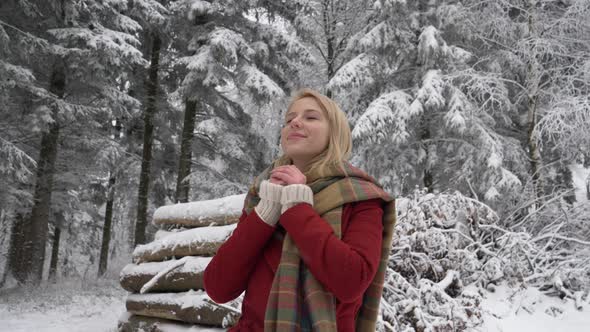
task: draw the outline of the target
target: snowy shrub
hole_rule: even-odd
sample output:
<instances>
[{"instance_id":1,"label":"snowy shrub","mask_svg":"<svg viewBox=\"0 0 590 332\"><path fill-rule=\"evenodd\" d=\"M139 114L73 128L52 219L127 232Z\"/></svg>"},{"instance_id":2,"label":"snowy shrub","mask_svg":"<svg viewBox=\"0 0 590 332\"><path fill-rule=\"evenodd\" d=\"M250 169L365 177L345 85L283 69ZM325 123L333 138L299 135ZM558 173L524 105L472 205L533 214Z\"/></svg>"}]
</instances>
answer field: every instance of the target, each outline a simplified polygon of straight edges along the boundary
<instances>
[{"instance_id":1,"label":"snowy shrub","mask_svg":"<svg viewBox=\"0 0 590 332\"><path fill-rule=\"evenodd\" d=\"M496 221L494 213L486 206L460 194L429 194L417 189L411 198L398 201L398 220L382 299L383 321L383 330L400 331L452 331L469 329L482 323L481 295L476 292L466 290L464 286L483 279L490 280L481 268L485 260L478 256L478 251L481 246L474 235L478 232L477 228L478 224L491 224Z\"/></svg>"},{"instance_id":2,"label":"snowy shrub","mask_svg":"<svg viewBox=\"0 0 590 332\"><path fill-rule=\"evenodd\" d=\"M490 249L496 252L502 272L508 280L520 281L529 285L547 288L556 288L556 278L563 280L565 287L571 291L581 291L590 284L590 263L587 258L590 251L590 230L588 226L590 219L590 205L584 202L568 203L568 196L571 192L564 190L556 190L536 199L531 199L534 189L531 183L526 183L523 192L513 196L513 202L497 209L502 212L501 222L494 226L487 226L489 231L487 242Z\"/></svg>"},{"instance_id":3,"label":"snowy shrub","mask_svg":"<svg viewBox=\"0 0 590 332\"><path fill-rule=\"evenodd\" d=\"M379 331L456 331L469 330L483 323L481 305L484 288L493 291L498 282L518 283L540 287L546 294L572 298L579 307L590 282L590 263L588 259L588 242L576 238L570 231L580 231L580 221L588 219L585 208L578 212L574 207L567 210L562 207L560 217L552 213L557 211L546 205L545 212L534 218L536 231L532 231L520 224L518 231L500 226L505 224L491 208L458 192L453 194L432 194L416 189L411 197L397 200L398 216L381 304L382 316L379 322ZM573 218L567 226L560 219L568 220L568 215ZM575 251L577 247L587 249Z\"/></svg>"}]
</instances>

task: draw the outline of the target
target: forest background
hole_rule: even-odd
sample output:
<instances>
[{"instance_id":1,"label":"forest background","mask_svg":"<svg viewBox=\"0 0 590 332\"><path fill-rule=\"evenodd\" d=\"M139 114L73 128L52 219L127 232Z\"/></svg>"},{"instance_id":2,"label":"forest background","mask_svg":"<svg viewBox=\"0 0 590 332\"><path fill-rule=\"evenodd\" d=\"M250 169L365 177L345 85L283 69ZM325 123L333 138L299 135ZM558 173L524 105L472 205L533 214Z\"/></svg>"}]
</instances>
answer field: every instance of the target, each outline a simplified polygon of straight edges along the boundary
<instances>
[{"instance_id":1,"label":"forest background","mask_svg":"<svg viewBox=\"0 0 590 332\"><path fill-rule=\"evenodd\" d=\"M184 0L2 0L0 10L0 287L29 286L62 279L116 276L136 245L151 241L156 228L150 223L154 209L163 205L216 198L245 192L253 179L280 152L279 133L289 95L301 87L313 87L334 98L349 117L354 143L352 163L377 178L392 195L407 199L391 278L401 278L423 291L422 279L488 286L501 280L530 284L582 302L589 298L590 192L590 19L590 0L296 0L292 1ZM443 212L455 216L451 225L435 218ZM392 299L391 316L401 313L392 306L403 299ZM576 195L574 178L582 178Z\"/></svg>"}]
</instances>

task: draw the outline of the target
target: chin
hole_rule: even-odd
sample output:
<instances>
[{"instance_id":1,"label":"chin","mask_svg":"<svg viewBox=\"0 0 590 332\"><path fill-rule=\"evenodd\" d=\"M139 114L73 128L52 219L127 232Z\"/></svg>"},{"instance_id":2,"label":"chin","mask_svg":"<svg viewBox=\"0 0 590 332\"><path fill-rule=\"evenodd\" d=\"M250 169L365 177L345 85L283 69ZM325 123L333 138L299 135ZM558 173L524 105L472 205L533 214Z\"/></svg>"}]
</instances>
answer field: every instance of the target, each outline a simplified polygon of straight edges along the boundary
<instances>
[{"instance_id":1,"label":"chin","mask_svg":"<svg viewBox=\"0 0 590 332\"><path fill-rule=\"evenodd\" d=\"M286 155L292 158L299 158L307 156L309 154L307 150L303 149L290 149L288 150L284 150Z\"/></svg>"}]
</instances>

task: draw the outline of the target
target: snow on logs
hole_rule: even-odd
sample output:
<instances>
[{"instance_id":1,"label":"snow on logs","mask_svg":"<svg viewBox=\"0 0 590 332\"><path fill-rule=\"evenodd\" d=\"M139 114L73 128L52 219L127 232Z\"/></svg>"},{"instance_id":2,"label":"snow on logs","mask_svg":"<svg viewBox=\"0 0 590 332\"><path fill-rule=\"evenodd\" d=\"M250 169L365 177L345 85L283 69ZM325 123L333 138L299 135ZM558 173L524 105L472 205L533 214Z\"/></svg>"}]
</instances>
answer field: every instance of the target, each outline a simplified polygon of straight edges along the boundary
<instances>
[{"instance_id":1,"label":"snow on logs","mask_svg":"<svg viewBox=\"0 0 590 332\"><path fill-rule=\"evenodd\" d=\"M132 256L132 263L124 267L120 274L120 285L131 293L126 300L127 313L119 319L119 331L129 332L134 331L193 331L194 327L201 331L205 325L207 330L218 331L218 327L226 328L235 324L240 314L239 310L233 307L214 303L203 290L203 273L207 265L220 246L232 233L241 214L245 193L213 200L178 204L159 208L154 212L153 223L161 228L156 234L154 241L136 247Z\"/></svg>"},{"instance_id":2,"label":"snow on logs","mask_svg":"<svg viewBox=\"0 0 590 332\"><path fill-rule=\"evenodd\" d=\"M151 288L151 291L169 291L178 292L187 291L193 289L203 289L203 273L205 268L210 261L212 257L187 257L188 259L183 265L172 270L167 273L161 278L159 278ZM164 262L151 262L139 264L129 264L122 269L121 273L120 284L126 290L130 292L139 293L143 286L151 280L161 271L165 270L176 261L166 261Z\"/></svg>"},{"instance_id":3,"label":"snow on logs","mask_svg":"<svg viewBox=\"0 0 590 332\"><path fill-rule=\"evenodd\" d=\"M162 261L167 258L175 257L194 256L213 256L217 250L235 229L236 225L231 225L212 227L202 227L180 232L167 236L144 245L140 245L136 247L133 253L133 263L139 263L153 261Z\"/></svg>"},{"instance_id":4,"label":"snow on logs","mask_svg":"<svg viewBox=\"0 0 590 332\"><path fill-rule=\"evenodd\" d=\"M226 329L219 328L198 326L193 324L165 319L145 316L136 315L126 312L119 318L118 327L118 331L123 332L147 331L154 332L225 332Z\"/></svg>"},{"instance_id":5,"label":"snow on logs","mask_svg":"<svg viewBox=\"0 0 590 332\"><path fill-rule=\"evenodd\" d=\"M195 202L183 203L168 206L164 206L157 209L154 214L153 221L155 225L161 226L174 225L172 226L197 227L227 225L237 223L241 213L245 197L245 194L229 196L219 199Z\"/></svg>"},{"instance_id":6,"label":"snow on logs","mask_svg":"<svg viewBox=\"0 0 590 332\"><path fill-rule=\"evenodd\" d=\"M129 295L126 301L126 307L128 312L138 315L172 320L195 324L218 325L222 322L224 326L233 325L241 313L237 309L225 306L220 306L212 301L202 290L182 293L146 294L133 294Z\"/></svg>"}]
</instances>

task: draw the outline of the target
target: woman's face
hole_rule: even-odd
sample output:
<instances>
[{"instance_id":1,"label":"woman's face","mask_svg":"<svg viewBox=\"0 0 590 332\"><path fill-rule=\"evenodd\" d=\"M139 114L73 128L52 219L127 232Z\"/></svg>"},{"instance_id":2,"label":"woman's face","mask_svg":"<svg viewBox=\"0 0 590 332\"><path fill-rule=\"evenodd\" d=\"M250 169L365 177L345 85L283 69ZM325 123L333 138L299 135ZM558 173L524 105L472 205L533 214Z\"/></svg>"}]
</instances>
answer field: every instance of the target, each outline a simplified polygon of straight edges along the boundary
<instances>
[{"instance_id":1,"label":"woman's face","mask_svg":"<svg viewBox=\"0 0 590 332\"><path fill-rule=\"evenodd\" d=\"M322 152L328 147L329 139L329 123L325 113L322 109L314 97L305 97L294 102L285 117L285 124L281 131L281 145L282 149L286 155L293 159L294 163L306 163Z\"/></svg>"}]
</instances>

